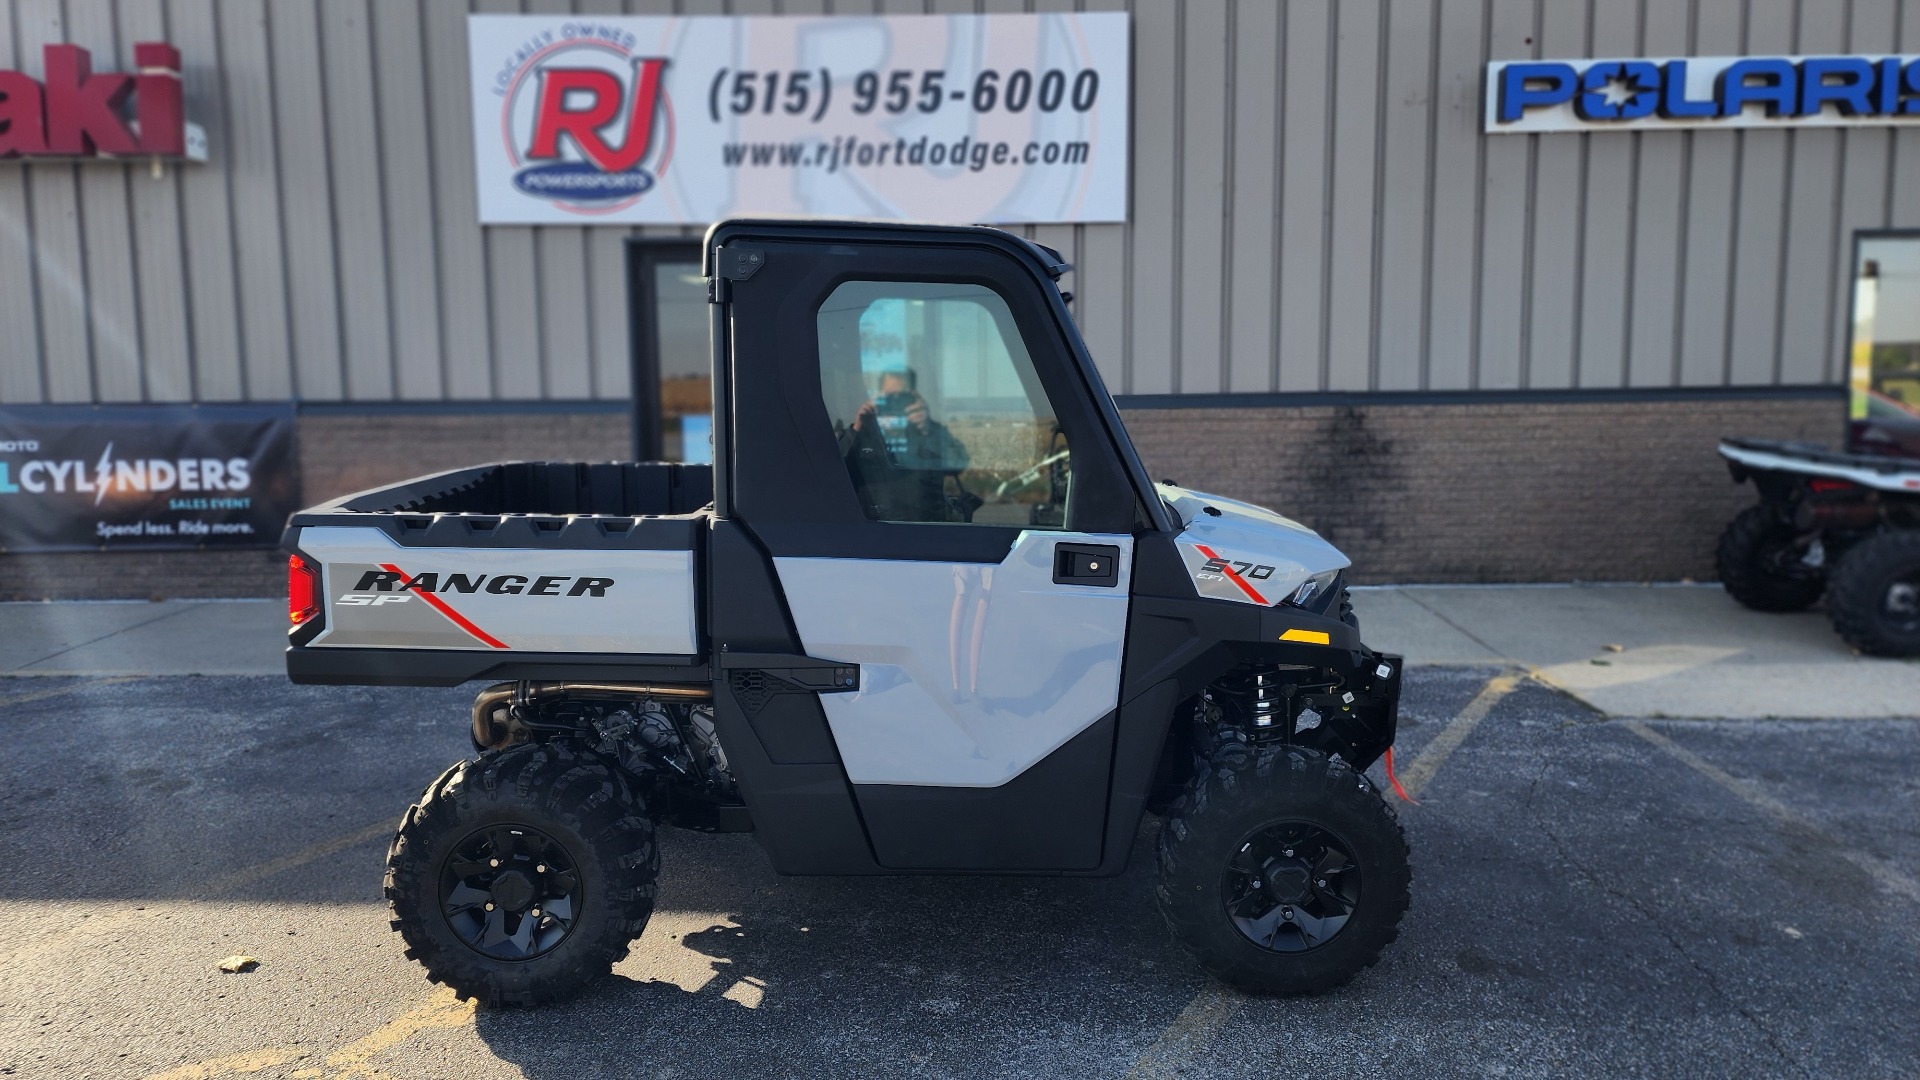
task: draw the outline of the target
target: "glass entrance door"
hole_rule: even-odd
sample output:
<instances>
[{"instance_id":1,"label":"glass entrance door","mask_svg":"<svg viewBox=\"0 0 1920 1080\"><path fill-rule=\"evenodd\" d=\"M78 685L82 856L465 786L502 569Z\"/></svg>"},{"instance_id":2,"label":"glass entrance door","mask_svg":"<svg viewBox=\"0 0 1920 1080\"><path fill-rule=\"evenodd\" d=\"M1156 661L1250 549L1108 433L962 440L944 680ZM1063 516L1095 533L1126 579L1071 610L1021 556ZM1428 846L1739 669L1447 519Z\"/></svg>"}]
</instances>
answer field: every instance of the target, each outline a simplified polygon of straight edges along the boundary
<instances>
[{"instance_id":1,"label":"glass entrance door","mask_svg":"<svg viewBox=\"0 0 1920 1080\"><path fill-rule=\"evenodd\" d=\"M630 243L628 265L633 344L636 459L710 464L712 460L712 397L705 282L701 275L699 244L688 242L660 243L638 240Z\"/></svg>"},{"instance_id":2,"label":"glass entrance door","mask_svg":"<svg viewBox=\"0 0 1920 1080\"><path fill-rule=\"evenodd\" d=\"M1920 233L1862 233L1857 237L1850 364L1851 399L1849 440L1852 450L1920 457Z\"/></svg>"}]
</instances>

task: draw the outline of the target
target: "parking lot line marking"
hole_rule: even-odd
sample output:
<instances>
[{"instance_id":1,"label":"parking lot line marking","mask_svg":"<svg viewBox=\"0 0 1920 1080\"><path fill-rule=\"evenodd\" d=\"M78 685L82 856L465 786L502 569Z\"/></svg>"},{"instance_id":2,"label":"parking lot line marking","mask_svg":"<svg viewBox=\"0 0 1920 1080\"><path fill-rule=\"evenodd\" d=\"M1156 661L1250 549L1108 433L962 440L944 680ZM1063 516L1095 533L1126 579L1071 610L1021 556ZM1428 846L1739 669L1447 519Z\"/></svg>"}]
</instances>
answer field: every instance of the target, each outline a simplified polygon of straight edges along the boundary
<instances>
[{"instance_id":1,"label":"parking lot line marking","mask_svg":"<svg viewBox=\"0 0 1920 1080\"><path fill-rule=\"evenodd\" d=\"M290 1047L281 1047L262 1050L245 1052L188 1064L148 1075L145 1080L210 1080L215 1077L252 1074L293 1062L307 1056L307 1051Z\"/></svg>"},{"instance_id":2,"label":"parking lot line marking","mask_svg":"<svg viewBox=\"0 0 1920 1080\"><path fill-rule=\"evenodd\" d=\"M1849 848L1825 830L1748 781L1736 777L1684 747L1639 720L1630 720L1623 725L1639 737L1657 747L1789 828L1816 837L1885 888L1920 905L1920 881L1901 872L1875 856Z\"/></svg>"},{"instance_id":3,"label":"parking lot line marking","mask_svg":"<svg viewBox=\"0 0 1920 1080\"><path fill-rule=\"evenodd\" d=\"M1238 993L1224 986L1213 984L1201 990L1176 1017L1124 1075L1127 1080L1144 1080L1181 1075L1190 1072L1196 1055L1206 1047L1216 1032L1239 1012L1244 1000Z\"/></svg>"},{"instance_id":4,"label":"parking lot line marking","mask_svg":"<svg viewBox=\"0 0 1920 1080\"><path fill-rule=\"evenodd\" d=\"M1521 672L1509 672L1490 679L1482 689L1408 765L1397 771L1401 784L1410 796L1416 798L1453 752L1458 748L1499 701L1513 691L1526 676Z\"/></svg>"},{"instance_id":5,"label":"parking lot line marking","mask_svg":"<svg viewBox=\"0 0 1920 1080\"><path fill-rule=\"evenodd\" d=\"M377 823L345 835L321 842L285 856L249 867L212 880L204 888L204 896L216 896L238 889L376 838L390 836L396 827L389 823Z\"/></svg>"},{"instance_id":6,"label":"parking lot line marking","mask_svg":"<svg viewBox=\"0 0 1920 1080\"><path fill-rule=\"evenodd\" d=\"M293 1078L375 1078L387 1075L370 1064L375 1057L400 1046L423 1031L466 1027L475 1015L476 1001L459 1001L453 991L443 988L434 991L426 1004L402 1014L364 1036L328 1054L318 1067L297 1069L283 1075ZM145 1080L211 1080L216 1077L253 1074L311 1057L314 1051L296 1047L274 1047L200 1061L150 1075Z\"/></svg>"},{"instance_id":7,"label":"parking lot line marking","mask_svg":"<svg viewBox=\"0 0 1920 1080\"><path fill-rule=\"evenodd\" d=\"M365 1077L382 1075L368 1064L378 1055L399 1046L424 1031L465 1027L473 1020L476 1008L475 1000L459 1001L452 990L440 988L433 992L427 1004L402 1014L363 1037L329 1054L325 1059L326 1075L336 1077Z\"/></svg>"},{"instance_id":8,"label":"parking lot line marking","mask_svg":"<svg viewBox=\"0 0 1920 1080\"><path fill-rule=\"evenodd\" d=\"M132 680L134 676L116 676L105 678L80 678L76 682L56 688L38 690L0 698L0 707L16 705L64 695L88 688L127 682Z\"/></svg>"}]
</instances>

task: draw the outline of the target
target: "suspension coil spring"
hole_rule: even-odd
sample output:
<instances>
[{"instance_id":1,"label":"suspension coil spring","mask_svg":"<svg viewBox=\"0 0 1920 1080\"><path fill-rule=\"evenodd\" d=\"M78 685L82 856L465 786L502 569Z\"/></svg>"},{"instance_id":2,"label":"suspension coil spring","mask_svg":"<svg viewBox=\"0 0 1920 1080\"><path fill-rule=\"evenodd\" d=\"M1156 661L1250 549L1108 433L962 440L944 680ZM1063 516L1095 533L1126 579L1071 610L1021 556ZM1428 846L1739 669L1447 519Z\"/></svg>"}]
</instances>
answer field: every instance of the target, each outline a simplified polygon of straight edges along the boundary
<instances>
[{"instance_id":1,"label":"suspension coil spring","mask_svg":"<svg viewBox=\"0 0 1920 1080\"><path fill-rule=\"evenodd\" d=\"M1287 731L1289 689L1283 682L1282 672L1275 665L1248 665L1221 679L1218 686L1221 691L1237 699L1245 719L1253 729Z\"/></svg>"}]
</instances>

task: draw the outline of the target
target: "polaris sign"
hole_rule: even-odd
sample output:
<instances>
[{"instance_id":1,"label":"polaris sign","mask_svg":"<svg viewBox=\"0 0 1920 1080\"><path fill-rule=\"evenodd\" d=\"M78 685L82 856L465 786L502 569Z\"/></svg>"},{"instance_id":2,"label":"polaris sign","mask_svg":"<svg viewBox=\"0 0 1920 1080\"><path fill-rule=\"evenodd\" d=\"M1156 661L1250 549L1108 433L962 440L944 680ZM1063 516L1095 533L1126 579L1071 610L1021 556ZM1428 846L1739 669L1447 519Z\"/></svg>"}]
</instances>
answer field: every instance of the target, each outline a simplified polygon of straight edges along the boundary
<instances>
[{"instance_id":1,"label":"polaris sign","mask_svg":"<svg viewBox=\"0 0 1920 1080\"><path fill-rule=\"evenodd\" d=\"M1669 128L1709 128L1824 127L1920 123L1920 55L1651 58L1495 62L1488 65L1484 130L1490 134Z\"/></svg>"}]
</instances>

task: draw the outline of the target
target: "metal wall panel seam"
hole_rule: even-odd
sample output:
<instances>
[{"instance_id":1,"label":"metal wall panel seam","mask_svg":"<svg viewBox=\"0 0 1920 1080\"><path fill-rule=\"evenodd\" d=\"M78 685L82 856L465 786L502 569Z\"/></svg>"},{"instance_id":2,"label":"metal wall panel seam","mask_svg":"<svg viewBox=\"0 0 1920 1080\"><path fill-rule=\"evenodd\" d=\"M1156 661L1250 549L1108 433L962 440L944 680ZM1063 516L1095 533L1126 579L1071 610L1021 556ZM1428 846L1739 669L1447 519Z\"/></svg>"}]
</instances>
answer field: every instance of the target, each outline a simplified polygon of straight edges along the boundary
<instances>
[{"instance_id":1,"label":"metal wall panel seam","mask_svg":"<svg viewBox=\"0 0 1920 1080\"><path fill-rule=\"evenodd\" d=\"M137 320L139 328L141 401L192 401L198 381L193 343L190 271L184 254L186 246L181 191L190 173L179 164L161 165L158 176L145 175L153 169L132 161L125 164L127 209L132 229ZM135 42L156 40L175 41L164 6L136 4L117 8L118 71L136 70Z\"/></svg>"},{"instance_id":2,"label":"metal wall panel seam","mask_svg":"<svg viewBox=\"0 0 1920 1080\"><path fill-rule=\"evenodd\" d=\"M1368 344L1366 362L1366 389L1379 390L1379 363L1382 311L1382 290L1384 231L1384 211L1386 199L1385 162L1385 140L1389 45L1392 33L1392 0L1382 0L1376 63L1374 126L1373 195L1371 211L1371 264L1369 276L1369 297Z\"/></svg>"},{"instance_id":3,"label":"metal wall panel seam","mask_svg":"<svg viewBox=\"0 0 1920 1080\"><path fill-rule=\"evenodd\" d=\"M79 222L81 231L84 272L81 279L85 295L95 401L131 402L140 400L144 360L142 352L135 251L125 165L112 163L76 165ZM90 45L99 56L94 62L104 68L117 66L119 36L114 0L87 0L67 4L64 38Z\"/></svg>"},{"instance_id":4,"label":"metal wall panel seam","mask_svg":"<svg viewBox=\"0 0 1920 1080\"><path fill-rule=\"evenodd\" d=\"M1693 164L1696 140L1692 131L1681 132L1680 172L1679 187L1680 226L1676 231L1675 292L1674 317L1671 332L1669 386L1683 386L1685 329L1689 307L1684 301L1690 255L1691 230L1687 226L1693 205ZM1698 46L1699 16L1699 0L1687 0L1688 6L1685 48L1687 55L1696 55Z\"/></svg>"},{"instance_id":5,"label":"metal wall panel seam","mask_svg":"<svg viewBox=\"0 0 1920 1080\"><path fill-rule=\"evenodd\" d=\"M1327 189L1332 146L1328 67L1333 63L1332 30L1335 7L1328 3L1290 4L1282 75L1285 84L1282 108L1289 118L1286 134L1288 145L1281 182L1282 224L1280 239L1286 275L1279 291L1281 356L1278 388L1283 391L1322 389L1326 339L1324 328L1329 200Z\"/></svg>"},{"instance_id":6,"label":"metal wall panel seam","mask_svg":"<svg viewBox=\"0 0 1920 1080\"><path fill-rule=\"evenodd\" d=\"M228 35L241 33L247 19L236 16L232 0L211 10L221 71L220 84L227 141L223 156L228 176L227 204L244 399L261 400L284 395L297 400L303 395L293 349L292 291L285 267L286 216L282 211L283 174L278 133L278 93L269 68L253 70L260 92L256 97L237 92L234 72L223 61L240 54L270 58L272 38L271 17L264 1L250 7L259 16L251 38L252 50L229 48ZM250 185L239 167L243 143L261 148L246 151L259 156L264 179L256 176ZM243 140L243 121L253 119L258 140ZM244 220L249 210L260 210L260 221Z\"/></svg>"},{"instance_id":7,"label":"metal wall panel seam","mask_svg":"<svg viewBox=\"0 0 1920 1080\"><path fill-rule=\"evenodd\" d=\"M1220 52L1232 49L1228 29L1230 0L1195 0L1183 7L1177 77L1179 88L1176 225L1178 235L1175 322L1178 364L1174 372L1177 390L1188 392L1219 391L1225 327L1221 317L1229 280L1223 273L1222 250L1229 242L1232 136L1228 85L1222 80Z\"/></svg>"},{"instance_id":8,"label":"metal wall panel seam","mask_svg":"<svg viewBox=\"0 0 1920 1080\"><path fill-rule=\"evenodd\" d=\"M1487 225L1486 197L1489 178L1487 158L1489 141L1483 133L1475 137L1474 210L1474 227L1472 233L1472 255L1471 280L1473 293L1469 314L1467 388L1481 389L1483 317L1483 298L1480 294L1484 287L1485 234ZM1490 58L1493 29L1492 0L1481 0L1481 20L1480 53L1474 71L1482 71Z\"/></svg>"},{"instance_id":9,"label":"metal wall panel seam","mask_svg":"<svg viewBox=\"0 0 1920 1080\"><path fill-rule=\"evenodd\" d=\"M84 246L76 165L63 162L41 162L23 166L30 192L29 211L36 221L33 269L36 278L44 352L43 366L45 397L52 403L97 401L91 358L90 325L85 287ZM67 39L64 16L57 0L20 0L20 32L17 46L21 54L21 70L34 77L44 75L44 45Z\"/></svg>"},{"instance_id":10,"label":"metal wall panel seam","mask_svg":"<svg viewBox=\"0 0 1920 1080\"><path fill-rule=\"evenodd\" d=\"M1167 315L1167 383L1176 395L1181 391L1181 370L1187 358L1181 351L1181 310L1187 299L1183 274L1187 249L1187 215L1182 212L1187 194L1187 73L1181 70L1187 63L1187 4L1181 4L1173 17L1173 199L1171 203L1174 218L1167 225L1173 239L1167 248L1173 257L1173 272L1167 284L1167 292L1171 292L1171 310Z\"/></svg>"},{"instance_id":11,"label":"metal wall panel seam","mask_svg":"<svg viewBox=\"0 0 1920 1080\"><path fill-rule=\"evenodd\" d=\"M0 308L9 327L26 326L33 348L30 379L14 380L12 365L0 366L0 404L36 404L46 402L46 356L39 307L39 289L35 267L37 254L31 193L25 166L0 178L0 208L13 201L21 209L17 219L0 213L0 251L9 242L18 244L19 260L0 259ZM16 51L19 34L19 8L10 2L0 14L0 62L17 71L27 67ZM17 268L17 275L8 268Z\"/></svg>"},{"instance_id":12,"label":"metal wall panel seam","mask_svg":"<svg viewBox=\"0 0 1920 1080\"><path fill-rule=\"evenodd\" d=\"M1434 265L1434 247L1433 236L1436 201L1434 194L1438 163L1437 143L1438 137L1439 55L1441 0L1431 0L1429 18L1429 39L1425 203L1422 222L1423 244L1421 293L1422 299L1418 388L1424 390L1430 388L1431 372L1431 346L1433 303L1432 288Z\"/></svg>"},{"instance_id":13,"label":"metal wall panel seam","mask_svg":"<svg viewBox=\"0 0 1920 1080\"><path fill-rule=\"evenodd\" d=\"M1376 367L1380 389L1402 390L1421 386L1427 289L1429 178L1432 166L1430 148L1433 98L1431 72L1434 36L1428 23L1433 14L1432 0L1388 0L1394 15L1387 32L1387 60L1382 69L1389 83L1381 101L1387 110L1381 134L1384 150L1380 164L1385 179L1382 192L1378 266L1380 295L1375 321L1380 342Z\"/></svg>"},{"instance_id":14,"label":"metal wall panel seam","mask_svg":"<svg viewBox=\"0 0 1920 1080\"><path fill-rule=\"evenodd\" d=\"M1268 392L1277 392L1281 389L1280 375L1284 326L1281 301L1286 271L1284 255L1284 200L1288 129L1286 106L1286 82L1284 61L1289 43L1289 12L1283 5L1277 14L1277 31L1275 52L1274 113L1276 124L1272 157L1272 176L1274 180L1274 204L1269 244L1271 264L1272 301L1269 307L1269 367Z\"/></svg>"},{"instance_id":15,"label":"metal wall panel seam","mask_svg":"<svg viewBox=\"0 0 1920 1080\"><path fill-rule=\"evenodd\" d=\"M1538 135L1499 139L1480 134L1482 178L1478 189L1480 226L1476 233L1476 275L1473 387L1514 389L1521 385L1522 329L1524 324L1530 200L1529 159ZM1484 60L1491 62L1526 58L1533 49L1535 0L1495 0L1485 8Z\"/></svg>"},{"instance_id":16,"label":"metal wall panel seam","mask_svg":"<svg viewBox=\"0 0 1920 1080\"><path fill-rule=\"evenodd\" d=\"M1318 301L1320 307L1317 388L1324 391L1331 387L1333 296L1334 290L1333 263L1336 200L1334 187L1340 134L1337 106L1341 52L1339 48L1341 13L1354 0L1348 0L1348 4L1331 3L1328 24L1327 59L1321 107L1323 111L1322 175L1321 186L1320 275Z\"/></svg>"},{"instance_id":17,"label":"metal wall panel seam","mask_svg":"<svg viewBox=\"0 0 1920 1080\"><path fill-rule=\"evenodd\" d=\"M1377 242L1377 195L1381 70L1366 66L1378 61L1385 33L1383 23L1384 0L1361 0L1342 4L1335 34L1336 81L1354 89L1331 98L1333 138L1330 157L1326 329L1327 334L1325 389L1364 390L1371 380L1372 341L1378 316L1372 302L1375 280L1373 255Z\"/></svg>"},{"instance_id":18,"label":"metal wall panel seam","mask_svg":"<svg viewBox=\"0 0 1920 1080\"><path fill-rule=\"evenodd\" d=\"M423 91L427 109L430 171L434 179L432 214L435 240L436 292L441 313L440 360L444 398L451 400L496 398L493 332L489 312L490 254L478 216L468 79L467 4L420 4L424 63Z\"/></svg>"},{"instance_id":19,"label":"metal wall panel seam","mask_svg":"<svg viewBox=\"0 0 1920 1080\"><path fill-rule=\"evenodd\" d=\"M365 0L327 0L320 21L320 78L326 109L325 127L334 214L335 273L346 396L357 400L397 397L398 388L393 351L393 302L399 284L392 277L389 244L392 234L384 176L383 118L379 106L379 78L371 27L373 14Z\"/></svg>"},{"instance_id":20,"label":"metal wall panel seam","mask_svg":"<svg viewBox=\"0 0 1920 1080\"><path fill-rule=\"evenodd\" d=\"M1587 385L1583 376L1586 293L1587 227L1589 205L1592 137L1588 132L1578 133L1579 151L1577 212L1574 216L1575 246L1573 260L1573 289L1570 313L1570 352L1569 386L1579 388ZM1595 0L1584 0L1585 29L1584 39L1589 49L1595 48Z\"/></svg>"},{"instance_id":21,"label":"metal wall panel seam","mask_svg":"<svg viewBox=\"0 0 1920 1080\"><path fill-rule=\"evenodd\" d=\"M1791 196L1791 132L1776 130L1744 131L1740 201L1738 213L1739 245L1732 265L1735 320L1733 331L1732 377L1738 381L1771 382L1778 365L1780 284L1783 274L1784 237ZM1748 53L1785 54L1791 52L1795 29L1793 1L1756 2L1749 7Z\"/></svg>"},{"instance_id":22,"label":"metal wall panel seam","mask_svg":"<svg viewBox=\"0 0 1920 1080\"><path fill-rule=\"evenodd\" d=\"M1237 3L1229 3L1225 10L1225 35L1221 68L1223 112L1222 120L1223 142L1222 181L1219 211L1221 235L1219 275L1222 286L1218 291L1220 325L1216 385L1223 390L1231 388L1231 363L1234 347L1234 319L1232 293L1235 230L1233 218L1238 140L1236 127L1237 109L1237 53L1236 48L1239 7Z\"/></svg>"}]
</instances>

